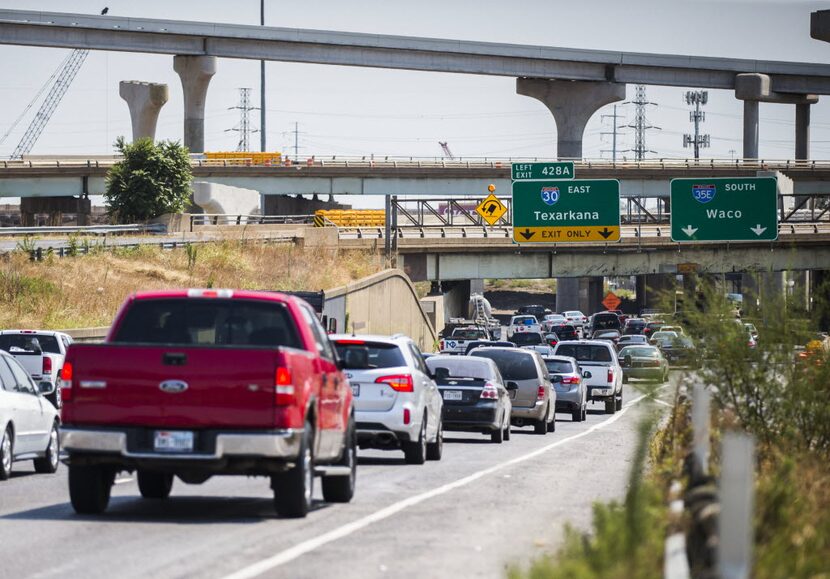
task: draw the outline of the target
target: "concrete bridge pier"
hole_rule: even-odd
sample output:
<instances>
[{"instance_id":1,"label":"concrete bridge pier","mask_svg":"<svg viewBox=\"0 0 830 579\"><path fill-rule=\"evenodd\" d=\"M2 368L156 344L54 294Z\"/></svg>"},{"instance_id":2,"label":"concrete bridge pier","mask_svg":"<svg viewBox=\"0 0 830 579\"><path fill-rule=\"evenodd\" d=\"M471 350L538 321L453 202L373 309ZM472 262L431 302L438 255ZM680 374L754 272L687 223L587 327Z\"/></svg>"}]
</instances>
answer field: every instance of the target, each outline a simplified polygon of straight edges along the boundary
<instances>
[{"instance_id":1,"label":"concrete bridge pier","mask_svg":"<svg viewBox=\"0 0 830 579\"><path fill-rule=\"evenodd\" d=\"M773 91L770 77L766 74L754 73L737 74L735 81L735 95L737 99L744 101L744 120L743 159L757 159L759 155L759 102L796 105L795 153L796 159L809 159L809 140L810 106L818 102L817 95L784 93Z\"/></svg>"},{"instance_id":2,"label":"concrete bridge pier","mask_svg":"<svg viewBox=\"0 0 830 579\"><path fill-rule=\"evenodd\" d=\"M158 117L161 109L169 98L168 85L164 84L133 81L120 81L119 94L127 103L130 111L133 141L143 138L155 139Z\"/></svg>"},{"instance_id":3,"label":"concrete bridge pier","mask_svg":"<svg viewBox=\"0 0 830 579\"><path fill-rule=\"evenodd\" d=\"M192 152L201 153L205 151L204 134L205 107L208 87L212 77L216 72L216 57L210 56L190 56L176 55L174 59L174 70L180 77L182 83L184 98L184 145Z\"/></svg>"},{"instance_id":4,"label":"concrete bridge pier","mask_svg":"<svg viewBox=\"0 0 830 579\"><path fill-rule=\"evenodd\" d=\"M605 308L600 304L604 296L604 277L583 277L581 278L557 278L556 309L559 312L579 310L588 316Z\"/></svg>"},{"instance_id":5,"label":"concrete bridge pier","mask_svg":"<svg viewBox=\"0 0 830 579\"><path fill-rule=\"evenodd\" d=\"M636 276L636 302L639 315L645 309L649 309L672 310L664 313L673 313L673 304L665 302L672 300L671 292L675 290L676 285L675 274L642 274Z\"/></svg>"}]
</instances>

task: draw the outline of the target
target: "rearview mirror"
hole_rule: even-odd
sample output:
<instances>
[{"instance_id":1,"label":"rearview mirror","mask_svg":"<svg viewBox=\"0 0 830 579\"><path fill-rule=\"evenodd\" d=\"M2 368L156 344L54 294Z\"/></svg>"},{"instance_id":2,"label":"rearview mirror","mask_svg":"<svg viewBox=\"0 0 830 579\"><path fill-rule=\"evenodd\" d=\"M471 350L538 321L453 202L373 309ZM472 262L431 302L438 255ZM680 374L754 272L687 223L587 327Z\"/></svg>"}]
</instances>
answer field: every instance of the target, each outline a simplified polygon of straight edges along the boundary
<instances>
[{"instance_id":1,"label":"rearview mirror","mask_svg":"<svg viewBox=\"0 0 830 579\"><path fill-rule=\"evenodd\" d=\"M508 381L506 385L506 390L511 391L517 390L519 389L519 385L514 381Z\"/></svg>"},{"instance_id":2,"label":"rearview mirror","mask_svg":"<svg viewBox=\"0 0 830 579\"><path fill-rule=\"evenodd\" d=\"M55 390L55 385L48 381L42 381L38 383L38 392L45 395L53 393Z\"/></svg>"},{"instance_id":3,"label":"rearview mirror","mask_svg":"<svg viewBox=\"0 0 830 579\"><path fill-rule=\"evenodd\" d=\"M445 381L449 378L450 374L449 369L444 367L436 367L433 372L433 379L437 381Z\"/></svg>"},{"instance_id":4,"label":"rearview mirror","mask_svg":"<svg viewBox=\"0 0 830 579\"><path fill-rule=\"evenodd\" d=\"M588 379L592 378L592 374L590 371L586 370L582 372L583 379L584 378Z\"/></svg>"}]
</instances>

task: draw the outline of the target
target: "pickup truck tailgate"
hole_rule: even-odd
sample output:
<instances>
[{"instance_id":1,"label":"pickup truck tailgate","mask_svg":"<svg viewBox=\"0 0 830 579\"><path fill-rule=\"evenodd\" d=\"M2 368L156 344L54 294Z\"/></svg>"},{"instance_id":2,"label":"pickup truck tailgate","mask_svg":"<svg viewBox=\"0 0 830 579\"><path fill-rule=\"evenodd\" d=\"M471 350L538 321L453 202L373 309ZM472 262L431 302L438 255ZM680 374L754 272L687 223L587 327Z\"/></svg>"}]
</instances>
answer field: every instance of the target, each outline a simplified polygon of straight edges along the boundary
<instances>
[{"instance_id":1,"label":"pickup truck tailgate","mask_svg":"<svg viewBox=\"0 0 830 579\"><path fill-rule=\"evenodd\" d=\"M275 420L274 375L283 355L276 349L154 346L105 344L101 345L72 345L69 357L73 370L71 402L64 405L64 423L75 424L126 425L199 428L273 428Z\"/></svg>"}]
</instances>

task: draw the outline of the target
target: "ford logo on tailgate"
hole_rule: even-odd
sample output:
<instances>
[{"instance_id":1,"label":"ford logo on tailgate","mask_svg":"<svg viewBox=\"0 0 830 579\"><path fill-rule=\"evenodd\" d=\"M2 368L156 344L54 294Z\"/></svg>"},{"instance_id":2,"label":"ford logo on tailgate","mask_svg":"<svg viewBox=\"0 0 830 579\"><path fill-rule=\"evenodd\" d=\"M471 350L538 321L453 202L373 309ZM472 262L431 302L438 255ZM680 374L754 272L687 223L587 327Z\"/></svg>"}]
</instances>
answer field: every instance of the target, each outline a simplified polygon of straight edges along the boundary
<instances>
[{"instance_id":1,"label":"ford logo on tailgate","mask_svg":"<svg viewBox=\"0 0 830 579\"><path fill-rule=\"evenodd\" d=\"M169 393L179 393L183 392L188 389L188 385L186 382L179 380L167 380L159 383L159 388L163 391Z\"/></svg>"}]
</instances>

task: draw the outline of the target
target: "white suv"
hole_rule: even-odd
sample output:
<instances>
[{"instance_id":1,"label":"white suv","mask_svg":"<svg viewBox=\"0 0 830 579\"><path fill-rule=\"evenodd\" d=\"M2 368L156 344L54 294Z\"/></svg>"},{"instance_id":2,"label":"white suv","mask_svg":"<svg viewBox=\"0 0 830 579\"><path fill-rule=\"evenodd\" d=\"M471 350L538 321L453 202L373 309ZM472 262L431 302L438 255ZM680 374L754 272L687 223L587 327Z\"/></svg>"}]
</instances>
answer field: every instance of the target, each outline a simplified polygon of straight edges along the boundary
<instances>
[{"instance_id":1,"label":"white suv","mask_svg":"<svg viewBox=\"0 0 830 579\"><path fill-rule=\"evenodd\" d=\"M408 464L423 464L425 460L441 460L443 441L442 413L444 401L416 344L408 337L397 335L391 337L371 335L332 335L331 339L343 363L345 372L353 389L359 448L402 449Z\"/></svg>"},{"instance_id":2,"label":"white suv","mask_svg":"<svg viewBox=\"0 0 830 579\"><path fill-rule=\"evenodd\" d=\"M612 414L622 409L623 395L623 374L615 348L611 342L603 340L580 340L576 341L563 341L558 343L552 353L556 356L567 356L576 359L581 369L590 371L592 377L585 379L588 394L587 401L604 401L606 414Z\"/></svg>"}]
</instances>

